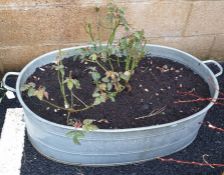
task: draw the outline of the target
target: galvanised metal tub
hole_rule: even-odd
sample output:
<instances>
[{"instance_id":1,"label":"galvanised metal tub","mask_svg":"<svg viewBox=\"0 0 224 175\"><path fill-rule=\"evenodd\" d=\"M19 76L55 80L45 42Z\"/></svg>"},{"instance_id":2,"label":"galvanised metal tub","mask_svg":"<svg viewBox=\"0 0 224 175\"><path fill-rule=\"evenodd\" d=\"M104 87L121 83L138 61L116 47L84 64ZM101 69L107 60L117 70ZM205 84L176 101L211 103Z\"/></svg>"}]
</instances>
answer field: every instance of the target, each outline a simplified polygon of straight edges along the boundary
<instances>
[{"instance_id":1,"label":"galvanised metal tub","mask_svg":"<svg viewBox=\"0 0 224 175\"><path fill-rule=\"evenodd\" d=\"M25 104L21 96L20 88L26 81L29 76L34 72L36 68L55 61L58 51L53 51L37 58L31 62L19 73L14 73L10 72L6 74L3 80L4 85L8 90L16 91L17 96L24 110L25 115L24 117L29 138L33 146L42 154L50 159L67 164L81 165L98 166L109 166L133 163L153 159L157 157L168 155L184 148L190 144L195 138L207 112L213 105L213 103L209 103L204 109L186 118L170 123L146 127L126 129L100 129L86 134L84 138L81 141L81 145L77 145L73 143L72 139L66 136L66 133L74 129L73 127L57 124L46 120L33 113ZM216 62L212 60L202 62L193 56L179 50L167 47L156 45L147 45L146 48L151 55L164 57L180 63L190 68L204 79L208 83L211 96L215 101L218 96L219 90L219 86L216 77L222 74L223 71L221 66ZM18 75L16 90L8 86L5 83L7 76L13 74ZM81 47L65 48L63 51L69 56L78 54ZM209 62L219 66L220 72L214 75L205 63L209 63Z\"/></svg>"}]
</instances>

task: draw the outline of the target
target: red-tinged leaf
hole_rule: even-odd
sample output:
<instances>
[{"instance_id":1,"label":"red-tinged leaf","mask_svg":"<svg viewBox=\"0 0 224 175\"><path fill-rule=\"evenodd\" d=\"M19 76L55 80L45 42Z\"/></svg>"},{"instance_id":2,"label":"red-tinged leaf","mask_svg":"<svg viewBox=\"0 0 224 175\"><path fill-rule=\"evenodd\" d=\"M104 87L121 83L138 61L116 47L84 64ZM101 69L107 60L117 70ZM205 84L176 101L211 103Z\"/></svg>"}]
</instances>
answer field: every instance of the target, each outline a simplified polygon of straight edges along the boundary
<instances>
[{"instance_id":1,"label":"red-tinged leaf","mask_svg":"<svg viewBox=\"0 0 224 175\"><path fill-rule=\"evenodd\" d=\"M96 122L100 123L108 123L110 122L106 119L101 119Z\"/></svg>"},{"instance_id":2,"label":"red-tinged leaf","mask_svg":"<svg viewBox=\"0 0 224 175\"><path fill-rule=\"evenodd\" d=\"M47 99L49 99L49 93L46 91L44 91L44 97Z\"/></svg>"},{"instance_id":3,"label":"red-tinged leaf","mask_svg":"<svg viewBox=\"0 0 224 175\"><path fill-rule=\"evenodd\" d=\"M82 122L78 120L76 121L75 122L73 125L75 128L81 128L82 126Z\"/></svg>"}]
</instances>

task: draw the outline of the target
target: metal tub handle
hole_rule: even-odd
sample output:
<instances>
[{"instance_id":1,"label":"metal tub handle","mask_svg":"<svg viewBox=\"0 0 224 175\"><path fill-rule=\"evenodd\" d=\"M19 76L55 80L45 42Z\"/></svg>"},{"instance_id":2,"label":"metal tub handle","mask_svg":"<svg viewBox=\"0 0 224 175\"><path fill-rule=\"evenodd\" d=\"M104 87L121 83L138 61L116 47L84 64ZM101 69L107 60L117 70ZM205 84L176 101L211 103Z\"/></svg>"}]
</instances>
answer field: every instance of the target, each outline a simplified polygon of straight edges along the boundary
<instances>
[{"instance_id":1,"label":"metal tub handle","mask_svg":"<svg viewBox=\"0 0 224 175\"><path fill-rule=\"evenodd\" d=\"M13 75L14 75L18 76L19 74L19 72L7 72L4 76L2 80L3 87L9 91L16 92L16 89L7 85L6 82L7 77Z\"/></svg>"},{"instance_id":2,"label":"metal tub handle","mask_svg":"<svg viewBox=\"0 0 224 175\"><path fill-rule=\"evenodd\" d=\"M202 62L205 64L208 63L212 63L216 65L220 70L218 73L214 74L216 78L217 77L220 76L223 72L223 68L222 67L217 61L213 60L207 60Z\"/></svg>"}]
</instances>

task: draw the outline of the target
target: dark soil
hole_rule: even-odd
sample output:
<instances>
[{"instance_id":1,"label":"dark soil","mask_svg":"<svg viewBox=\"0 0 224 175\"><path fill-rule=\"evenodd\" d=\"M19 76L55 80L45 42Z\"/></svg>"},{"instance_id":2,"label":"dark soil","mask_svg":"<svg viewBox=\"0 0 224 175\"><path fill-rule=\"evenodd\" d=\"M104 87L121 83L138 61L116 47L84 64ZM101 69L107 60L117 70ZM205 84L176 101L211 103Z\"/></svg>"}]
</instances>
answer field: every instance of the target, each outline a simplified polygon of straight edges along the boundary
<instances>
[{"instance_id":1,"label":"dark soil","mask_svg":"<svg viewBox=\"0 0 224 175\"><path fill-rule=\"evenodd\" d=\"M123 166L113 167L96 168L92 167L82 167L66 165L61 164L47 159L41 155L34 149L29 141L26 136L23 155L21 165L22 163L20 175L221 175L224 171L224 167L214 168L207 166L186 165L170 162L162 162L158 160L147 161L143 163ZM168 156L165 158L171 158L181 160L200 162L204 162L202 156L207 153L210 156L205 159L210 163L223 163L224 157L224 133L215 131L210 129L203 124L199 131L199 133L195 141L191 145L184 149L178 152ZM224 107L220 105L215 105L208 113L204 121L208 121L217 126L224 129ZM5 98L2 103L0 110L0 125L4 120L5 111L7 108L18 107L20 106L17 99L8 100ZM224 74L218 78L221 90L219 91L224 92ZM220 99L224 96L220 94ZM224 66L224 62L222 65ZM1 130L1 124L0 127Z\"/></svg>"},{"instance_id":2,"label":"dark soil","mask_svg":"<svg viewBox=\"0 0 224 175\"><path fill-rule=\"evenodd\" d=\"M142 60L130 82L132 89L130 92L124 91L118 95L115 102L108 101L88 110L76 114L72 114L71 118L75 118L80 120L89 119L93 119L97 120L106 119L110 123L104 123L96 122L96 125L101 128L130 128L147 126L172 122L189 116L199 111L206 106L209 102L191 103L173 103L179 100L189 100L193 97L181 95L177 92L189 92L194 90L194 93L202 97L210 97L208 86L200 76L196 74L189 69L178 63L163 58L149 57ZM90 104L94 101L92 95L95 86L88 71L84 71L89 67L94 65L90 64L84 64L77 61L73 61L72 58L66 58L63 63L66 68L66 74L68 75L69 70L73 70L74 76L80 81L82 89L75 92L85 103ZM52 67L53 64L49 64L42 67L42 69L37 68L31 77L26 82L35 82L37 86L45 86L50 98L51 102L58 105L63 106L63 100L60 93L56 72ZM35 97L29 98L23 92L23 98L28 107L38 115L50 121L61 124L66 124L66 111L60 110L56 110L44 102L40 101ZM154 116L137 119L136 118L147 115L154 110L162 109L160 108L165 108L165 110ZM78 106L79 109L82 106Z\"/></svg>"}]
</instances>

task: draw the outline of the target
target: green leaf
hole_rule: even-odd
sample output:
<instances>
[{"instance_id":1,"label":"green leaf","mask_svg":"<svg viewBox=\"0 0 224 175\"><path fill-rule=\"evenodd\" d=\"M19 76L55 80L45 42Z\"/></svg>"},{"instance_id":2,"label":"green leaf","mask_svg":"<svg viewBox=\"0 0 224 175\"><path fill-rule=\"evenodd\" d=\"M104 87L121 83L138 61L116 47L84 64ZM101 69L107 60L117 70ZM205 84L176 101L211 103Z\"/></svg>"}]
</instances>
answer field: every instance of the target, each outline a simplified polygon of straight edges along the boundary
<instances>
[{"instance_id":1,"label":"green leaf","mask_svg":"<svg viewBox=\"0 0 224 175\"><path fill-rule=\"evenodd\" d=\"M115 102L115 97L111 96L109 97L112 102Z\"/></svg>"},{"instance_id":2,"label":"green leaf","mask_svg":"<svg viewBox=\"0 0 224 175\"><path fill-rule=\"evenodd\" d=\"M80 144L80 141L83 137L84 139L84 133L81 131L76 131L73 136L73 142L76 144Z\"/></svg>"},{"instance_id":3,"label":"green leaf","mask_svg":"<svg viewBox=\"0 0 224 175\"><path fill-rule=\"evenodd\" d=\"M59 70L62 76L66 75L65 74L65 73L64 69L61 69Z\"/></svg>"},{"instance_id":4,"label":"green leaf","mask_svg":"<svg viewBox=\"0 0 224 175\"><path fill-rule=\"evenodd\" d=\"M74 137L73 136L76 131L70 131L66 133L66 136L70 137Z\"/></svg>"},{"instance_id":5,"label":"green leaf","mask_svg":"<svg viewBox=\"0 0 224 175\"><path fill-rule=\"evenodd\" d=\"M35 90L34 95L35 96L40 100L44 100L43 99L45 95L45 91L46 93L45 88L46 87L42 87L37 90Z\"/></svg>"},{"instance_id":6,"label":"green leaf","mask_svg":"<svg viewBox=\"0 0 224 175\"><path fill-rule=\"evenodd\" d=\"M64 69L64 65L60 64L61 65L56 65L52 66L56 69L54 70L59 70Z\"/></svg>"},{"instance_id":7,"label":"green leaf","mask_svg":"<svg viewBox=\"0 0 224 175\"><path fill-rule=\"evenodd\" d=\"M101 77L100 73L96 72L90 72L93 79L93 80L97 82Z\"/></svg>"},{"instance_id":8,"label":"green leaf","mask_svg":"<svg viewBox=\"0 0 224 175\"><path fill-rule=\"evenodd\" d=\"M36 84L32 82L27 83L29 84L23 84L20 89L21 91L25 91L29 89L30 88L35 88Z\"/></svg>"},{"instance_id":9,"label":"green leaf","mask_svg":"<svg viewBox=\"0 0 224 175\"><path fill-rule=\"evenodd\" d=\"M27 91L27 95L30 96L28 97L35 96L35 91L37 91L33 88L29 88L28 93Z\"/></svg>"},{"instance_id":10,"label":"green leaf","mask_svg":"<svg viewBox=\"0 0 224 175\"><path fill-rule=\"evenodd\" d=\"M77 89L80 89L81 87L79 80L75 79L74 78L73 83Z\"/></svg>"},{"instance_id":11,"label":"green leaf","mask_svg":"<svg viewBox=\"0 0 224 175\"><path fill-rule=\"evenodd\" d=\"M98 105L102 103L100 96L96 98L95 99L93 105Z\"/></svg>"},{"instance_id":12,"label":"green leaf","mask_svg":"<svg viewBox=\"0 0 224 175\"><path fill-rule=\"evenodd\" d=\"M97 55L96 54L92 54L90 57L90 58L92 61L96 61L97 59Z\"/></svg>"},{"instance_id":13,"label":"green leaf","mask_svg":"<svg viewBox=\"0 0 224 175\"><path fill-rule=\"evenodd\" d=\"M107 87L108 91L112 90L112 86L113 87L111 83L107 83Z\"/></svg>"},{"instance_id":14,"label":"green leaf","mask_svg":"<svg viewBox=\"0 0 224 175\"><path fill-rule=\"evenodd\" d=\"M112 102L115 102L116 93L109 93L108 96Z\"/></svg>"},{"instance_id":15,"label":"green leaf","mask_svg":"<svg viewBox=\"0 0 224 175\"><path fill-rule=\"evenodd\" d=\"M20 87L20 91L23 91L21 92L28 90L29 89L29 85L25 84Z\"/></svg>"},{"instance_id":16,"label":"green leaf","mask_svg":"<svg viewBox=\"0 0 224 175\"><path fill-rule=\"evenodd\" d=\"M35 94L35 95L39 100L43 100L44 94L42 90L36 90L34 94Z\"/></svg>"},{"instance_id":17,"label":"green leaf","mask_svg":"<svg viewBox=\"0 0 224 175\"><path fill-rule=\"evenodd\" d=\"M67 82L67 86L70 91L73 89L73 84L74 86L73 81L72 79L67 79L68 81Z\"/></svg>"},{"instance_id":18,"label":"green leaf","mask_svg":"<svg viewBox=\"0 0 224 175\"><path fill-rule=\"evenodd\" d=\"M86 125L92 124L95 120L91 119L85 119L84 121L83 119L83 124Z\"/></svg>"},{"instance_id":19,"label":"green leaf","mask_svg":"<svg viewBox=\"0 0 224 175\"><path fill-rule=\"evenodd\" d=\"M83 121L83 126L82 127L84 131L92 131L98 129L98 127L92 123L96 120L90 119L86 119L84 120Z\"/></svg>"},{"instance_id":20,"label":"green leaf","mask_svg":"<svg viewBox=\"0 0 224 175\"><path fill-rule=\"evenodd\" d=\"M59 62L59 65L55 65L53 66L55 70L59 71L63 77L65 74L64 68L65 68L63 64L62 63L60 64Z\"/></svg>"},{"instance_id":21,"label":"green leaf","mask_svg":"<svg viewBox=\"0 0 224 175\"><path fill-rule=\"evenodd\" d=\"M80 90L80 82L76 79L67 78L63 83L66 83L69 90L72 90L75 84L75 86L78 90L79 88Z\"/></svg>"},{"instance_id":22,"label":"green leaf","mask_svg":"<svg viewBox=\"0 0 224 175\"><path fill-rule=\"evenodd\" d=\"M128 76L124 74L120 74L121 79L128 81L129 80L129 76Z\"/></svg>"},{"instance_id":23,"label":"green leaf","mask_svg":"<svg viewBox=\"0 0 224 175\"><path fill-rule=\"evenodd\" d=\"M135 32L134 35L137 39L140 39L142 35L141 32Z\"/></svg>"},{"instance_id":24,"label":"green leaf","mask_svg":"<svg viewBox=\"0 0 224 175\"><path fill-rule=\"evenodd\" d=\"M110 80L106 77L102 78L102 81L108 83Z\"/></svg>"},{"instance_id":25,"label":"green leaf","mask_svg":"<svg viewBox=\"0 0 224 175\"><path fill-rule=\"evenodd\" d=\"M103 51L100 53L102 59L106 59L107 57L107 52Z\"/></svg>"},{"instance_id":26,"label":"green leaf","mask_svg":"<svg viewBox=\"0 0 224 175\"><path fill-rule=\"evenodd\" d=\"M93 131L99 129L96 125L91 124L89 127L89 131Z\"/></svg>"},{"instance_id":27,"label":"green leaf","mask_svg":"<svg viewBox=\"0 0 224 175\"><path fill-rule=\"evenodd\" d=\"M92 66L91 66L86 69L88 69L94 72L96 72L96 67Z\"/></svg>"},{"instance_id":28,"label":"green leaf","mask_svg":"<svg viewBox=\"0 0 224 175\"><path fill-rule=\"evenodd\" d=\"M99 96L99 97L101 101L102 102L106 102L106 100L105 96L101 96L103 95Z\"/></svg>"},{"instance_id":29,"label":"green leaf","mask_svg":"<svg viewBox=\"0 0 224 175\"><path fill-rule=\"evenodd\" d=\"M31 87L35 88L36 86L36 84L32 82L30 82L27 84Z\"/></svg>"},{"instance_id":30,"label":"green leaf","mask_svg":"<svg viewBox=\"0 0 224 175\"><path fill-rule=\"evenodd\" d=\"M92 97L99 97L101 95L97 92L94 92L92 95Z\"/></svg>"},{"instance_id":31,"label":"green leaf","mask_svg":"<svg viewBox=\"0 0 224 175\"><path fill-rule=\"evenodd\" d=\"M84 131L88 131L87 132L96 130L99 128L97 126L93 124L88 124L90 125L83 125L83 127L82 127Z\"/></svg>"},{"instance_id":32,"label":"green leaf","mask_svg":"<svg viewBox=\"0 0 224 175\"><path fill-rule=\"evenodd\" d=\"M84 132L80 131L68 131L70 132L66 133L66 137L67 136L72 138L74 143L76 144L80 144L80 139L84 138Z\"/></svg>"}]
</instances>

